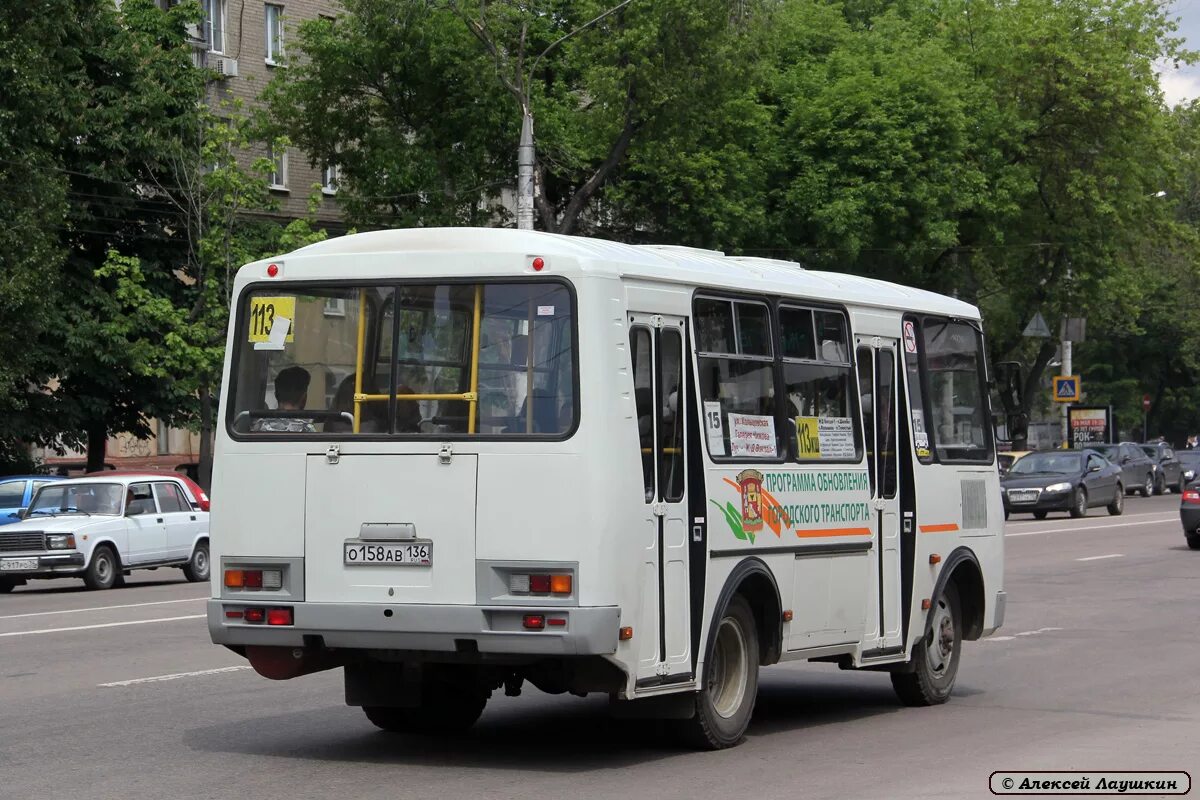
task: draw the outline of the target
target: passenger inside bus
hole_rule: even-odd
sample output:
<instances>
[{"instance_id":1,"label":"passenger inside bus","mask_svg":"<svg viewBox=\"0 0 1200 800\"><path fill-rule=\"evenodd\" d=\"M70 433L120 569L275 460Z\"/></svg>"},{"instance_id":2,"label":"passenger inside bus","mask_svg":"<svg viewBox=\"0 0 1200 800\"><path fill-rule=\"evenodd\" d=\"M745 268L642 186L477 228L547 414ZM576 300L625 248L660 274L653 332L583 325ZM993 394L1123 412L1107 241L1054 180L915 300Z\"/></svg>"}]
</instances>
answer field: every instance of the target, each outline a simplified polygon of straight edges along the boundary
<instances>
[{"instance_id":1,"label":"passenger inside bus","mask_svg":"<svg viewBox=\"0 0 1200 800\"><path fill-rule=\"evenodd\" d=\"M310 381L310 374L305 368L297 366L290 366L280 371L275 378L275 393L278 409L302 411L307 403L307 392ZM274 417L255 419L251 425L251 432L261 432L316 433L315 428L311 422L303 418Z\"/></svg>"}]
</instances>

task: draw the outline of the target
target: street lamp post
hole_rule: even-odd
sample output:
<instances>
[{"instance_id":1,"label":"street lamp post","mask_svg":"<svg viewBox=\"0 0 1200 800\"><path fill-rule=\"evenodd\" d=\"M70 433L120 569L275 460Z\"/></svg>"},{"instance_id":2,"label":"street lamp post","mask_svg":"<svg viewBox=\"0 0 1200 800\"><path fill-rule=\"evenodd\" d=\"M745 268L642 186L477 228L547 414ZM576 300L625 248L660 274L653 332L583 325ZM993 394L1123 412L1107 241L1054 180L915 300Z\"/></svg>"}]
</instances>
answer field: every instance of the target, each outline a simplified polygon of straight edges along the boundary
<instances>
[{"instance_id":1,"label":"street lamp post","mask_svg":"<svg viewBox=\"0 0 1200 800\"><path fill-rule=\"evenodd\" d=\"M633 0L624 0L618 4L554 41L534 59L528 73L528 78L522 86L524 96L521 98L522 122L518 153L517 210L517 228L523 230L534 230L534 181L535 147L533 133L532 97L529 88L532 82L534 73L540 60L565 40L586 29L628 5Z\"/></svg>"}]
</instances>

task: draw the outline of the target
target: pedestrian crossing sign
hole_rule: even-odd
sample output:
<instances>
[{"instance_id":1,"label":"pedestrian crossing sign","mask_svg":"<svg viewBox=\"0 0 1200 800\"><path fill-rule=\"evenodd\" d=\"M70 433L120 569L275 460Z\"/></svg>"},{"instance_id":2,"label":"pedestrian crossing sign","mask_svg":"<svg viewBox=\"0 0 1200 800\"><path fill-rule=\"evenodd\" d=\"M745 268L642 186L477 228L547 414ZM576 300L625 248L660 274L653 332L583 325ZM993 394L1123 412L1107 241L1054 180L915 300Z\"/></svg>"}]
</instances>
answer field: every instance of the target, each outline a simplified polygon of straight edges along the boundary
<instances>
[{"instance_id":1,"label":"pedestrian crossing sign","mask_svg":"<svg viewBox=\"0 0 1200 800\"><path fill-rule=\"evenodd\" d=\"M1053 380L1053 400L1056 402L1078 402L1080 399L1080 393L1081 385L1079 376L1056 376Z\"/></svg>"}]
</instances>

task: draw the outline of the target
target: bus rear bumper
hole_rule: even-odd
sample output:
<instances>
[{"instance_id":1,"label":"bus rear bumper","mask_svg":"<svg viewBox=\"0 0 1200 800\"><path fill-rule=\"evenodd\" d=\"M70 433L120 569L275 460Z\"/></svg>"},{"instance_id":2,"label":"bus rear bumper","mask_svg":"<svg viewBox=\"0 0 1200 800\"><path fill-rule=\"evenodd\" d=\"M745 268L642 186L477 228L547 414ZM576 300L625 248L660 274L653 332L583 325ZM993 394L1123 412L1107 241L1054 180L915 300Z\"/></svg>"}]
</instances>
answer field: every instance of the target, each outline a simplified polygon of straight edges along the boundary
<instances>
[{"instance_id":1,"label":"bus rear bumper","mask_svg":"<svg viewBox=\"0 0 1200 800\"><path fill-rule=\"evenodd\" d=\"M532 607L456 605L390 605L305 602L273 605L268 602L261 605L210 599L206 610L211 640L220 645L305 647L318 635L326 648L357 650L377 650L524 655L612 655L617 649L621 609L615 606L538 608ZM244 612L247 607L273 608L284 607L293 609L293 625L269 625L229 616L227 612ZM548 624L540 629L525 629L525 615L541 615ZM551 624L551 620L565 620L560 624Z\"/></svg>"}]
</instances>

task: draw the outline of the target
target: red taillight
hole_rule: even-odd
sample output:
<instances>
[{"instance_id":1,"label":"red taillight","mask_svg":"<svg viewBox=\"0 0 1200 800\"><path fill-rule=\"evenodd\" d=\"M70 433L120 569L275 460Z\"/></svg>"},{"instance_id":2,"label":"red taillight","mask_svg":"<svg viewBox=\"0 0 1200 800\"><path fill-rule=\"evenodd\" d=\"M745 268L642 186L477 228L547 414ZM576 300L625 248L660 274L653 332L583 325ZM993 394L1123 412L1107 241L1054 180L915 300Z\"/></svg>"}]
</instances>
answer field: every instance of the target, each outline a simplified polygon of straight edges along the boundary
<instances>
[{"instance_id":1,"label":"red taillight","mask_svg":"<svg viewBox=\"0 0 1200 800\"><path fill-rule=\"evenodd\" d=\"M263 586L263 574L261 570L243 570L243 588L252 589L261 589Z\"/></svg>"},{"instance_id":2,"label":"red taillight","mask_svg":"<svg viewBox=\"0 0 1200 800\"><path fill-rule=\"evenodd\" d=\"M268 610L266 620L268 625L293 625L293 614L291 608L277 608Z\"/></svg>"},{"instance_id":3,"label":"red taillight","mask_svg":"<svg viewBox=\"0 0 1200 800\"><path fill-rule=\"evenodd\" d=\"M1182 502L1188 504L1196 504L1200 503L1200 491L1193 489L1186 489L1182 496Z\"/></svg>"},{"instance_id":4,"label":"red taillight","mask_svg":"<svg viewBox=\"0 0 1200 800\"><path fill-rule=\"evenodd\" d=\"M533 593L549 593L551 590L551 576L547 574L534 575L529 575L529 591Z\"/></svg>"},{"instance_id":5,"label":"red taillight","mask_svg":"<svg viewBox=\"0 0 1200 800\"><path fill-rule=\"evenodd\" d=\"M567 622L566 618L548 618L546 623L550 626L554 626L557 627L566 626Z\"/></svg>"},{"instance_id":6,"label":"red taillight","mask_svg":"<svg viewBox=\"0 0 1200 800\"><path fill-rule=\"evenodd\" d=\"M240 619L244 617L243 611L239 610L227 610L225 613L226 618L235 619Z\"/></svg>"},{"instance_id":7,"label":"red taillight","mask_svg":"<svg viewBox=\"0 0 1200 800\"><path fill-rule=\"evenodd\" d=\"M244 618L246 622L255 623L262 623L265 618L265 611L261 608L248 608L244 610Z\"/></svg>"},{"instance_id":8,"label":"red taillight","mask_svg":"<svg viewBox=\"0 0 1200 800\"><path fill-rule=\"evenodd\" d=\"M546 619L544 615L540 614L526 614L523 618L523 624L526 629L539 630L544 629L546 624Z\"/></svg>"}]
</instances>

